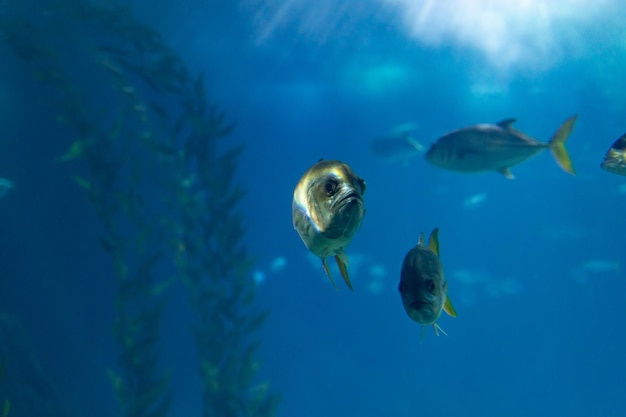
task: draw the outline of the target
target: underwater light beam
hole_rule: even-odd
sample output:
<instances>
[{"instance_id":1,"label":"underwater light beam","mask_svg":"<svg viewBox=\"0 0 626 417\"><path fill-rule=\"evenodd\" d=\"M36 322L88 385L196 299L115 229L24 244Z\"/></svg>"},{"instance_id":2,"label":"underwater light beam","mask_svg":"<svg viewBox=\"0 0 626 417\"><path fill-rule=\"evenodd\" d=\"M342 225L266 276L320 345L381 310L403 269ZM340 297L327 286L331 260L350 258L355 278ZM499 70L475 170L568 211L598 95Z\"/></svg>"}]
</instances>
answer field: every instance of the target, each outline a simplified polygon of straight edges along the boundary
<instances>
[{"instance_id":1,"label":"underwater light beam","mask_svg":"<svg viewBox=\"0 0 626 417\"><path fill-rule=\"evenodd\" d=\"M330 43L343 40L357 33L367 33L371 29L366 22L373 17L412 38L419 44L433 48L448 47L473 51L485 58L488 65L500 69L522 69L541 70L554 66L564 59L580 56L592 52L593 42L590 38L608 29L619 34L620 17L624 10L617 0L562 0L558 1L538 0L503 1L499 0L319 0L312 2L301 0L245 0L245 8L252 11L257 33L257 43L262 44L282 30L295 30L298 36L319 43Z\"/></svg>"},{"instance_id":2,"label":"underwater light beam","mask_svg":"<svg viewBox=\"0 0 626 417\"><path fill-rule=\"evenodd\" d=\"M613 0L600 0L593 2L582 0L562 0L558 2L542 0L518 0L513 2L497 0L450 0L446 1L428 0L423 1L405 0L378 0L400 11L407 33L422 44L435 47L450 46L463 48L468 47L481 53L496 68L507 69L515 67L543 69L552 66L565 57L584 53L587 30L599 27L611 16L612 6L617 6Z\"/></svg>"}]
</instances>

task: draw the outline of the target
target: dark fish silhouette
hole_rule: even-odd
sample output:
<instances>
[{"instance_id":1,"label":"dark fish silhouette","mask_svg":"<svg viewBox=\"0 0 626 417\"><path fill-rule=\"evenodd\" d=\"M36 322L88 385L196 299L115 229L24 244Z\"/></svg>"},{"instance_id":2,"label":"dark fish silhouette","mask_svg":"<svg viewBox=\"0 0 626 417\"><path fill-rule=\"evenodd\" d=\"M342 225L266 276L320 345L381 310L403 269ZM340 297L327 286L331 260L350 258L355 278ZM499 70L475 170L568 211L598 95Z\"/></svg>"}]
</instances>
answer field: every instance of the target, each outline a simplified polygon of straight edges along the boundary
<instances>
[{"instance_id":1,"label":"dark fish silhouette","mask_svg":"<svg viewBox=\"0 0 626 417\"><path fill-rule=\"evenodd\" d=\"M432 324L437 335L439 330L443 331L436 323L443 311L456 318L456 312L447 294L447 283L439 256L438 227L431 232L427 246L425 246L423 233L420 234L418 244L407 253L402 264L401 277L398 289L406 312L411 319L425 326Z\"/></svg>"},{"instance_id":2,"label":"dark fish silhouette","mask_svg":"<svg viewBox=\"0 0 626 417\"><path fill-rule=\"evenodd\" d=\"M394 128L391 134L373 139L370 143L370 148L375 155L384 161L390 163L398 163L403 165L407 165L410 159L417 157L424 152L424 146L415 139L411 134L414 129L414 124L403 124Z\"/></svg>"}]
</instances>

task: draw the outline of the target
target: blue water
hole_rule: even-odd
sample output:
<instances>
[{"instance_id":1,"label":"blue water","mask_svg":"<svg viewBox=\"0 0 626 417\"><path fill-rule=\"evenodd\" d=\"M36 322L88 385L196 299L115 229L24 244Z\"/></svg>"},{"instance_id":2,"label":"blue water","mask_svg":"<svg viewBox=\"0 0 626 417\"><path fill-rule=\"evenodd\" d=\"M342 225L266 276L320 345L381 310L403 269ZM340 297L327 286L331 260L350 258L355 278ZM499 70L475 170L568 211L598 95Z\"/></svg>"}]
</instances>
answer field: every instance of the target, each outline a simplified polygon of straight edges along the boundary
<instances>
[{"instance_id":1,"label":"blue water","mask_svg":"<svg viewBox=\"0 0 626 417\"><path fill-rule=\"evenodd\" d=\"M624 269L626 180L598 167L609 145L626 130L623 70L626 54L621 28L626 7L608 0L589 7L572 1L559 7L536 1L504 8L478 1L460 17L432 2L425 2L418 16L401 1L370 0L302 3L288 0L227 2L156 2L128 1L139 20L158 29L193 72L204 73L209 99L237 123L230 143L246 143L236 178L247 193L240 207L247 230L245 245L259 258L252 270L264 273L256 303L273 311L257 335L261 343L259 377L282 395L278 417L369 416L626 416L626 330L621 319L626 315ZM0 43L0 175L16 185L0 201L0 310L19 317L69 416L117 416L118 408L105 370L115 366L118 348L112 337L115 291L109 259L96 242L102 228L87 197L71 179L78 166L59 162L76 134L57 122L52 91L36 82L10 49ZM415 123L414 137L427 146L449 130L516 117L516 128L543 142L573 113L580 116L567 145L578 175L572 176L560 170L548 151L513 168L514 181L495 173L467 175L442 170L417 157L407 165L387 164L370 151L369 142L401 123ZM291 196L299 177L320 158L344 160L367 182L365 220L347 251L355 292L349 291L334 272L340 290L333 289L317 260L311 259L291 223ZM439 226L441 257L458 317L441 316L439 324L449 336L438 336L407 318L397 291L401 262L422 231L427 233ZM172 416L201 416L200 384L184 291L173 289L162 327L163 367L172 371ZM63 55L79 89L90 92L88 101L98 103L103 85L91 85L69 43ZM31 19L48 28L64 18L32 1ZM280 257L287 263L273 271L271 263ZM492 19L479 20L491 9Z\"/></svg>"}]
</instances>

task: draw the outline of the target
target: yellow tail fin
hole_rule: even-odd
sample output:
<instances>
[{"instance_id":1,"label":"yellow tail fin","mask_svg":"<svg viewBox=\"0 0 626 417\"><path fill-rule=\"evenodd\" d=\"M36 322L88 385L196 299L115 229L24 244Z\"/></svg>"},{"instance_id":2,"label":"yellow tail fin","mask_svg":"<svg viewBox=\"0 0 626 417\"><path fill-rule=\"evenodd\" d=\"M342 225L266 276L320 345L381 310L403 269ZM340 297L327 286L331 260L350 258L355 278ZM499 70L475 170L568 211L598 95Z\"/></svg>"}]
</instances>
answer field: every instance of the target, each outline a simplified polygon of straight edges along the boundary
<instances>
[{"instance_id":1,"label":"yellow tail fin","mask_svg":"<svg viewBox=\"0 0 626 417\"><path fill-rule=\"evenodd\" d=\"M575 176L575 171L571 160L565 145L565 143L571 132L577 119L577 114L568 118L559 128L554 134L549 142L549 147L559 166L565 171Z\"/></svg>"}]
</instances>

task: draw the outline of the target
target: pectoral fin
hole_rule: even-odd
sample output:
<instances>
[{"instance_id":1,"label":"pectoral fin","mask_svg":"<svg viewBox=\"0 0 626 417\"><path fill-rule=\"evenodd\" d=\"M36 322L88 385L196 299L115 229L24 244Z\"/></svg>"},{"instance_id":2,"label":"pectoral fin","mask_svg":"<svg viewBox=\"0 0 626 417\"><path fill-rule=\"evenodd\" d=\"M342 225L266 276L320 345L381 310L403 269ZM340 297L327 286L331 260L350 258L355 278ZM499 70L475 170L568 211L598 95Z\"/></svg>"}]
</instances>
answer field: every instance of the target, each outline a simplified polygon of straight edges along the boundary
<instances>
[{"instance_id":1,"label":"pectoral fin","mask_svg":"<svg viewBox=\"0 0 626 417\"><path fill-rule=\"evenodd\" d=\"M439 258L439 249L438 232L438 228L435 228L431 233L429 238L428 245L429 249Z\"/></svg>"},{"instance_id":2,"label":"pectoral fin","mask_svg":"<svg viewBox=\"0 0 626 417\"><path fill-rule=\"evenodd\" d=\"M329 278L333 286L338 290L338 288L332 277L332 275L329 268L325 258L323 258L322 261L323 268L325 272Z\"/></svg>"},{"instance_id":3,"label":"pectoral fin","mask_svg":"<svg viewBox=\"0 0 626 417\"><path fill-rule=\"evenodd\" d=\"M446 313L452 317L457 317L457 314L455 310L449 297L447 295L446 298L443 308L443 309Z\"/></svg>"},{"instance_id":4,"label":"pectoral fin","mask_svg":"<svg viewBox=\"0 0 626 417\"><path fill-rule=\"evenodd\" d=\"M498 169L498 172L502 174L508 179L514 179L515 177L512 173L508 167L504 168Z\"/></svg>"},{"instance_id":5,"label":"pectoral fin","mask_svg":"<svg viewBox=\"0 0 626 417\"><path fill-rule=\"evenodd\" d=\"M335 255L335 258L342 276L347 286L352 290L353 290L353 288L348 275L347 265L348 261L347 262L347 257L344 252L340 252L339 254Z\"/></svg>"}]
</instances>

